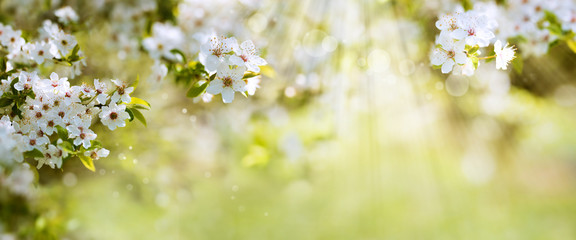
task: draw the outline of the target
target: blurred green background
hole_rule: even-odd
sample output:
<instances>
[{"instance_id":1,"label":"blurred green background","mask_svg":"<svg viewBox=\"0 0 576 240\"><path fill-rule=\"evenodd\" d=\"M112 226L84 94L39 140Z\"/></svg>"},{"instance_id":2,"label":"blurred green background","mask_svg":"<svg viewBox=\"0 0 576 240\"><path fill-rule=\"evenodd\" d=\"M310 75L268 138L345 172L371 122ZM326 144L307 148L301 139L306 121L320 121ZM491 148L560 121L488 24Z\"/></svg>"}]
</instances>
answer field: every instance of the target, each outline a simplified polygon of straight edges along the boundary
<instances>
[{"instance_id":1,"label":"blurred green background","mask_svg":"<svg viewBox=\"0 0 576 240\"><path fill-rule=\"evenodd\" d=\"M147 128L137 122L113 132L97 127L103 146L111 150L110 157L95 162L96 172L87 171L79 161L66 163L62 171L41 168L38 197L32 201L36 238L102 239L576 239L576 90L574 68L576 55L561 43L544 56L525 59L523 73L496 71L493 62L481 65L474 77L443 75L429 66L428 54L437 33L434 24L446 1L273 1L229 1L230 6L242 13L236 24L244 26L247 38L263 44L262 51L276 73L275 78L264 77L255 96L248 98L239 97L231 104L223 104L218 95L209 103L195 103L184 96L187 89L167 79L157 90L143 83L134 95L149 100L153 110L144 113L148 121ZM113 23L91 19L107 19L105 13L93 12L81 2L62 1L75 7L81 18L90 23L89 29L75 34L87 58L88 65L80 81L102 78L130 79L150 74L151 59L143 56L119 60L117 51L106 46ZM1 0L3 14L11 14L16 27L36 29L41 18L21 19L18 10ZM139 1L126 1L137 6Z\"/></svg>"}]
</instances>

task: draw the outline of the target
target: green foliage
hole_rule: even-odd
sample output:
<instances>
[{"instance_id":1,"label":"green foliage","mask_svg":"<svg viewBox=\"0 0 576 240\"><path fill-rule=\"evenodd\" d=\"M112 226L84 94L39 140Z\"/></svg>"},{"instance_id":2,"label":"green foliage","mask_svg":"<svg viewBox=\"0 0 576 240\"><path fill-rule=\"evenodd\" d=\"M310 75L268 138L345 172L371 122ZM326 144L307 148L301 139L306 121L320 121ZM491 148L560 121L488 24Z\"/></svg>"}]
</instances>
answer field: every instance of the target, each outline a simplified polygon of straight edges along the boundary
<instances>
[{"instance_id":1,"label":"green foliage","mask_svg":"<svg viewBox=\"0 0 576 240\"><path fill-rule=\"evenodd\" d=\"M473 4L471 0L463 0L459 1L461 2L464 9L464 10L469 11L467 10L472 10L473 8Z\"/></svg>"},{"instance_id":2,"label":"green foliage","mask_svg":"<svg viewBox=\"0 0 576 240\"><path fill-rule=\"evenodd\" d=\"M277 76L276 71L271 66L267 65L263 66L260 66L261 74L270 78L275 79Z\"/></svg>"},{"instance_id":3,"label":"green foliage","mask_svg":"<svg viewBox=\"0 0 576 240\"><path fill-rule=\"evenodd\" d=\"M134 117L138 120L145 126L147 126L147 123L145 118L141 112L137 109L136 108L132 108L131 110L132 112Z\"/></svg>"},{"instance_id":4,"label":"green foliage","mask_svg":"<svg viewBox=\"0 0 576 240\"><path fill-rule=\"evenodd\" d=\"M243 79L246 79L258 76L261 74L257 73L254 72L249 71L245 73L243 77Z\"/></svg>"},{"instance_id":5,"label":"green foliage","mask_svg":"<svg viewBox=\"0 0 576 240\"><path fill-rule=\"evenodd\" d=\"M168 68L174 71L175 81L186 86L190 86L189 85L207 77L208 73L206 72L204 67L199 61L193 61L186 64L178 63L172 63L168 65Z\"/></svg>"},{"instance_id":6,"label":"green foliage","mask_svg":"<svg viewBox=\"0 0 576 240\"><path fill-rule=\"evenodd\" d=\"M518 74L522 74L523 70L523 60L520 54L517 54L515 58L516 59L513 59L511 63L512 63L513 68Z\"/></svg>"},{"instance_id":7,"label":"green foliage","mask_svg":"<svg viewBox=\"0 0 576 240\"><path fill-rule=\"evenodd\" d=\"M131 85L134 89L134 90L138 87L140 79L139 75L137 75L136 79Z\"/></svg>"},{"instance_id":8,"label":"green foliage","mask_svg":"<svg viewBox=\"0 0 576 240\"><path fill-rule=\"evenodd\" d=\"M128 107L127 106L126 111L129 115L129 121L131 122L135 119L139 120L143 125L147 126L147 123L145 118L141 112L139 111L138 107Z\"/></svg>"},{"instance_id":9,"label":"green foliage","mask_svg":"<svg viewBox=\"0 0 576 240\"><path fill-rule=\"evenodd\" d=\"M147 109L150 109L151 107L150 103L149 103L146 101L142 99L135 97L131 97L131 103L130 101L129 105L138 105L147 107Z\"/></svg>"},{"instance_id":10,"label":"green foliage","mask_svg":"<svg viewBox=\"0 0 576 240\"><path fill-rule=\"evenodd\" d=\"M91 157L83 155L84 154L78 154L77 156L81 161L84 166L88 169L93 172L95 172L95 167L93 161L93 159Z\"/></svg>"},{"instance_id":11,"label":"green foliage","mask_svg":"<svg viewBox=\"0 0 576 240\"><path fill-rule=\"evenodd\" d=\"M29 158L43 158L44 156L44 155L41 151L37 149L33 149L33 150L25 152L24 155L24 157Z\"/></svg>"},{"instance_id":12,"label":"green foliage","mask_svg":"<svg viewBox=\"0 0 576 240\"><path fill-rule=\"evenodd\" d=\"M170 52L176 55L179 55L181 57L180 61L184 63L187 63L188 62L187 59L185 55L181 50L177 49L174 49L170 50Z\"/></svg>"},{"instance_id":13,"label":"green foliage","mask_svg":"<svg viewBox=\"0 0 576 240\"><path fill-rule=\"evenodd\" d=\"M129 120L131 123L134 119L134 115L131 109L132 108L126 108L126 111L129 115Z\"/></svg>"},{"instance_id":14,"label":"green foliage","mask_svg":"<svg viewBox=\"0 0 576 240\"><path fill-rule=\"evenodd\" d=\"M478 57L471 57L471 59L475 69L479 68L478 67L479 61Z\"/></svg>"},{"instance_id":15,"label":"green foliage","mask_svg":"<svg viewBox=\"0 0 576 240\"><path fill-rule=\"evenodd\" d=\"M576 41L572 39L571 40L567 40L566 43L569 48L575 53L576 53Z\"/></svg>"},{"instance_id":16,"label":"green foliage","mask_svg":"<svg viewBox=\"0 0 576 240\"><path fill-rule=\"evenodd\" d=\"M58 138L64 139L62 140L68 139L69 134L67 130L63 127L59 125L56 126L58 136L60 137Z\"/></svg>"},{"instance_id":17,"label":"green foliage","mask_svg":"<svg viewBox=\"0 0 576 240\"><path fill-rule=\"evenodd\" d=\"M69 153L73 154L76 153L75 148L74 150L74 145L68 141L64 141L59 145L63 148L62 149Z\"/></svg>"},{"instance_id":18,"label":"green foliage","mask_svg":"<svg viewBox=\"0 0 576 240\"><path fill-rule=\"evenodd\" d=\"M4 97L0 98L0 107L6 107L12 104L15 101L12 99L7 97Z\"/></svg>"},{"instance_id":19,"label":"green foliage","mask_svg":"<svg viewBox=\"0 0 576 240\"><path fill-rule=\"evenodd\" d=\"M478 45L474 45L476 46L472 47L467 51L469 55L473 55L476 54L479 49L479 46Z\"/></svg>"},{"instance_id":20,"label":"green foliage","mask_svg":"<svg viewBox=\"0 0 576 240\"><path fill-rule=\"evenodd\" d=\"M192 98L197 97L205 91L209 84L209 82L206 82L200 85L196 84L195 84L190 88L186 94L187 97Z\"/></svg>"}]
</instances>

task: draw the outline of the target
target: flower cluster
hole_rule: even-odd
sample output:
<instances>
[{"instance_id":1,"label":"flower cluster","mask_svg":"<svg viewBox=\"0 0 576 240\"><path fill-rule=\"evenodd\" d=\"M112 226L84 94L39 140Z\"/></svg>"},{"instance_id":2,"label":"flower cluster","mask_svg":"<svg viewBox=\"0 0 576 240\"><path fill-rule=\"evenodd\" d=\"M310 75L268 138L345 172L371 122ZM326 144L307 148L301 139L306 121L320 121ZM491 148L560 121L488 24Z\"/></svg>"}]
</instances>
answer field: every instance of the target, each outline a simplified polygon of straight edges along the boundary
<instances>
[{"instance_id":1,"label":"flower cluster","mask_svg":"<svg viewBox=\"0 0 576 240\"><path fill-rule=\"evenodd\" d=\"M82 56L84 54L79 49L76 38L72 35L65 32L56 25L47 19L43 24L43 27L39 29L40 36L38 41L27 42L22 36L22 31L13 29L12 26L0 24L0 39L1 49L5 54L8 61L8 70L18 66L36 67L41 64L52 64L62 62L66 62L71 67L70 76L72 77L81 74L81 67L85 65L85 61Z\"/></svg>"},{"instance_id":2,"label":"flower cluster","mask_svg":"<svg viewBox=\"0 0 576 240\"><path fill-rule=\"evenodd\" d=\"M550 1L536 0L514 0L508 2L505 7L500 7L498 13L499 22L501 22L498 33L499 38L504 39L517 39L523 51L523 55L530 55L539 56L547 53L550 46L555 44L560 40L574 41L576 30L576 5L573 1L555 0Z\"/></svg>"},{"instance_id":3,"label":"flower cluster","mask_svg":"<svg viewBox=\"0 0 576 240\"><path fill-rule=\"evenodd\" d=\"M143 39L142 44L144 48L155 61L151 78L154 83L161 81L167 74L169 69L175 69L175 77L177 81L183 80L188 84L192 83L192 87L187 95L195 98L199 97L207 101L211 100L213 95L222 94L223 102L228 103L233 101L235 92L240 92L246 95L253 95L259 86L260 78L260 67L267 64L266 60L260 57L254 43L249 40L241 44L233 37L210 35L200 47L199 52L195 53L193 48L183 48L185 36L182 30L178 27L162 23L154 23L151 36ZM186 55L197 55L199 62L187 62Z\"/></svg>"},{"instance_id":4,"label":"flower cluster","mask_svg":"<svg viewBox=\"0 0 576 240\"><path fill-rule=\"evenodd\" d=\"M135 88L120 80L111 80L112 85L95 78L93 86L86 84L75 86L68 81L68 77L62 77L55 71L49 71L49 78L42 77L42 72L51 69L56 63L65 62L72 66L72 77L80 73L80 67L84 64L75 37L65 32L50 21L45 21L40 31L39 40L28 42L22 37L22 31L0 24L0 72L0 154L4 157L0 158L0 166L11 166L26 159L35 159L37 168L47 165L53 168L61 168L63 162L73 156L77 156L89 168L94 171L92 161L109 155L109 151L96 140L97 135L91 128L98 120L111 130L126 126L126 121L136 118L144 122L142 115L138 109L150 107L144 100L130 97ZM71 9L65 9L64 16L74 16ZM60 11L56 15L63 15Z\"/></svg>"},{"instance_id":5,"label":"flower cluster","mask_svg":"<svg viewBox=\"0 0 576 240\"><path fill-rule=\"evenodd\" d=\"M216 73L215 79L210 82L205 92L213 95L222 94L223 102L228 103L233 101L235 92L245 92L249 91L253 94L259 82L250 80L255 77L244 78L246 71L256 74L260 73L260 66L268 64L265 60L259 56L252 41L248 40L239 45L237 41L234 37L229 38L212 36L206 43L201 46L201 50L199 54L199 60L205 67L207 72L211 74Z\"/></svg>"},{"instance_id":6,"label":"flower cluster","mask_svg":"<svg viewBox=\"0 0 576 240\"><path fill-rule=\"evenodd\" d=\"M455 74L473 75L475 70L478 68L479 60L485 59L496 58L497 62L497 68L502 69L506 69L507 64L514 58L514 49L506 45L503 49L500 41L496 41L495 49L496 55L487 57L478 57L481 53L480 49L488 47L495 36L492 31L495 26L495 24L489 20L487 16L481 12L474 10L463 12L457 12L450 14L440 16L435 26L441 31L436 40L436 46L432 52L430 58L432 65L441 68L442 73L446 74L453 71Z\"/></svg>"},{"instance_id":7,"label":"flower cluster","mask_svg":"<svg viewBox=\"0 0 576 240\"><path fill-rule=\"evenodd\" d=\"M130 117L125 105L131 102L130 94L134 89L117 80L111 80L115 85L110 93L107 85L97 79L94 82L94 87L86 85L78 86L71 86L67 78L62 78L53 72L48 79L41 78L36 72L21 71L11 75L6 79L2 81L2 110L4 114L0 122L0 135L2 135L2 146L0 150L9 159L21 162L25 153L30 153L38 162L38 168L46 164L53 168L60 168L63 160L72 155L82 155L97 159L108 156L109 151L101 147L96 140L97 135L91 128L93 121L97 119L111 130L120 127L124 127Z\"/></svg>"}]
</instances>

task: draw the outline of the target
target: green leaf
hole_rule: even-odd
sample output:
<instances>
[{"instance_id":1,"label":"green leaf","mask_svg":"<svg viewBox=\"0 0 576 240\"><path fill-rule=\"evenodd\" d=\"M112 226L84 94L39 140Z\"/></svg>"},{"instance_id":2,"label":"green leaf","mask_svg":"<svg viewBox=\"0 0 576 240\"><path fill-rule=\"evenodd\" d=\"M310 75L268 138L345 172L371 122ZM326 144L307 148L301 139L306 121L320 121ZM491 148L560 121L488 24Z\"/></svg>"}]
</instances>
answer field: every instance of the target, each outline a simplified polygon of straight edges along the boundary
<instances>
[{"instance_id":1,"label":"green leaf","mask_svg":"<svg viewBox=\"0 0 576 240\"><path fill-rule=\"evenodd\" d=\"M244 74L243 79L246 79L258 76L261 74L254 72L248 71Z\"/></svg>"},{"instance_id":2,"label":"green leaf","mask_svg":"<svg viewBox=\"0 0 576 240\"><path fill-rule=\"evenodd\" d=\"M150 109L151 107L151 105L146 101L142 99L135 97L131 97L131 102L128 104L137 104L149 107Z\"/></svg>"},{"instance_id":3,"label":"green leaf","mask_svg":"<svg viewBox=\"0 0 576 240\"><path fill-rule=\"evenodd\" d=\"M560 42L560 40L558 39L555 40L549 43L549 48L551 48L559 44Z\"/></svg>"},{"instance_id":4,"label":"green leaf","mask_svg":"<svg viewBox=\"0 0 576 240\"><path fill-rule=\"evenodd\" d=\"M557 24L552 24L546 28L553 34L559 36L563 36L563 32L561 26Z\"/></svg>"},{"instance_id":5,"label":"green leaf","mask_svg":"<svg viewBox=\"0 0 576 240\"><path fill-rule=\"evenodd\" d=\"M473 8L473 4L471 0L461 0L462 5L464 9L465 10L467 11L472 9Z\"/></svg>"},{"instance_id":6,"label":"green leaf","mask_svg":"<svg viewBox=\"0 0 576 240\"><path fill-rule=\"evenodd\" d=\"M93 172L95 172L95 167L93 163L93 161L91 157L83 155L84 154L79 154L78 156L81 161L86 168Z\"/></svg>"},{"instance_id":7,"label":"green leaf","mask_svg":"<svg viewBox=\"0 0 576 240\"><path fill-rule=\"evenodd\" d=\"M187 97L192 98L196 97L203 93L207 87L209 83L210 82L205 82L204 84L197 86L196 84L191 87L186 94Z\"/></svg>"},{"instance_id":8,"label":"green leaf","mask_svg":"<svg viewBox=\"0 0 576 240\"><path fill-rule=\"evenodd\" d=\"M476 69L478 68L479 60L477 57L471 57L471 60L473 64L475 69Z\"/></svg>"},{"instance_id":9,"label":"green leaf","mask_svg":"<svg viewBox=\"0 0 576 240\"><path fill-rule=\"evenodd\" d=\"M216 73L214 74L209 77L209 81L213 81L215 79L216 75Z\"/></svg>"},{"instance_id":10,"label":"green leaf","mask_svg":"<svg viewBox=\"0 0 576 240\"><path fill-rule=\"evenodd\" d=\"M96 140L92 140L91 142L91 146L86 150L90 150L102 148L102 143L100 141Z\"/></svg>"},{"instance_id":11,"label":"green leaf","mask_svg":"<svg viewBox=\"0 0 576 240\"><path fill-rule=\"evenodd\" d=\"M177 49L174 49L170 50L171 53L179 55L183 58L181 59L183 63L186 63L187 61L187 59L185 55L181 50Z\"/></svg>"},{"instance_id":12,"label":"green leaf","mask_svg":"<svg viewBox=\"0 0 576 240\"><path fill-rule=\"evenodd\" d=\"M261 74L270 78L276 78L276 73L274 69L268 65L264 65L266 66L260 66L261 72Z\"/></svg>"},{"instance_id":13,"label":"green leaf","mask_svg":"<svg viewBox=\"0 0 576 240\"><path fill-rule=\"evenodd\" d=\"M569 48L575 53L576 53L576 41L574 40L567 40L566 42Z\"/></svg>"},{"instance_id":14,"label":"green leaf","mask_svg":"<svg viewBox=\"0 0 576 240\"><path fill-rule=\"evenodd\" d=\"M522 74L523 68L523 60L521 56L522 55L517 54L515 59L512 61L512 65L514 69L518 74Z\"/></svg>"},{"instance_id":15,"label":"green leaf","mask_svg":"<svg viewBox=\"0 0 576 240\"><path fill-rule=\"evenodd\" d=\"M147 123L145 118L142 113L138 110L134 108L131 109L131 110L135 118L139 120L139 121L143 123L144 126L147 126Z\"/></svg>"},{"instance_id":16,"label":"green leaf","mask_svg":"<svg viewBox=\"0 0 576 240\"><path fill-rule=\"evenodd\" d=\"M70 64L81 59L78 54L80 48L78 44L76 44L72 51L67 58L67 60L69 63Z\"/></svg>"},{"instance_id":17,"label":"green leaf","mask_svg":"<svg viewBox=\"0 0 576 240\"><path fill-rule=\"evenodd\" d=\"M551 25L560 25L560 23L557 18L555 14L554 13L547 10L545 10L544 13L545 13L545 17L544 19L549 22L550 22Z\"/></svg>"},{"instance_id":18,"label":"green leaf","mask_svg":"<svg viewBox=\"0 0 576 240\"><path fill-rule=\"evenodd\" d=\"M134 89L134 91L137 87L139 83L139 79L140 81L139 76L138 74L136 78L136 79L132 85L132 86Z\"/></svg>"},{"instance_id":19,"label":"green leaf","mask_svg":"<svg viewBox=\"0 0 576 240\"><path fill-rule=\"evenodd\" d=\"M479 49L479 47L480 46L476 45L473 47L469 50L468 49L468 54L471 55L475 54Z\"/></svg>"},{"instance_id":20,"label":"green leaf","mask_svg":"<svg viewBox=\"0 0 576 240\"><path fill-rule=\"evenodd\" d=\"M6 107L12 104L13 103L13 99L8 98L6 97L2 97L4 98L0 98L0 107Z\"/></svg>"},{"instance_id":21,"label":"green leaf","mask_svg":"<svg viewBox=\"0 0 576 240\"><path fill-rule=\"evenodd\" d=\"M1 58L0 61L0 70L1 72L5 72L6 68L6 60L5 58Z\"/></svg>"},{"instance_id":22,"label":"green leaf","mask_svg":"<svg viewBox=\"0 0 576 240\"><path fill-rule=\"evenodd\" d=\"M131 109L132 108L126 108L126 111L129 115L129 120L131 123L134 119L134 115Z\"/></svg>"},{"instance_id":23,"label":"green leaf","mask_svg":"<svg viewBox=\"0 0 576 240\"><path fill-rule=\"evenodd\" d=\"M58 136L60 137L58 138L64 139L62 140L68 139L69 134L67 130L63 127L59 125L56 126Z\"/></svg>"},{"instance_id":24,"label":"green leaf","mask_svg":"<svg viewBox=\"0 0 576 240\"><path fill-rule=\"evenodd\" d=\"M132 105L131 108L139 109L144 110L149 110L151 109L145 106L139 105Z\"/></svg>"},{"instance_id":25,"label":"green leaf","mask_svg":"<svg viewBox=\"0 0 576 240\"><path fill-rule=\"evenodd\" d=\"M24 157L29 158L43 158L44 156L44 155L41 151L37 149L33 149L33 150L25 152L24 153Z\"/></svg>"},{"instance_id":26,"label":"green leaf","mask_svg":"<svg viewBox=\"0 0 576 240\"><path fill-rule=\"evenodd\" d=\"M74 145L68 141L62 141L64 142L60 143L60 148L61 146L63 150L70 153L75 153L76 151L74 149Z\"/></svg>"}]
</instances>

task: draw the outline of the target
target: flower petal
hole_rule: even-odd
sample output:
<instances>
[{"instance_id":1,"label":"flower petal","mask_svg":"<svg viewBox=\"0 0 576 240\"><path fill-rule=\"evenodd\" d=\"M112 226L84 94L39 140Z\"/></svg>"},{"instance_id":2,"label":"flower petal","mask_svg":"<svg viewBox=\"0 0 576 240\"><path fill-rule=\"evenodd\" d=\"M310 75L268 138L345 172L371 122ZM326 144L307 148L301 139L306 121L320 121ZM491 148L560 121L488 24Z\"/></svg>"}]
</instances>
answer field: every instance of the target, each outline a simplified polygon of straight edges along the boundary
<instances>
[{"instance_id":1,"label":"flower petal","mask_svg":"<svg viewBox=\"0 0 576 240\"><path fill-rule=\"evenodd\" d=\"M451 59L449 59L443 64L441 69L442 73L446 74L450 72L451 71L452 71L454 64L455 64L453 60Z\"/></svg>"},{"instance_id":2,"label":"flower petal","mask_svg":"<svg viewBox=\"0 0 576 240\"><path fill-rule=\"evenodd\" d=\"M212 81L206 89L206 93L207 92L214 95L219 94L223 91L223 84L222 80L218 79L216 79Z\"/></svg>"},{"instance_id":3,"label":"flower petal","mask_svg":"<svg viewBox=\"0 0 576 240\"><path fill-rule=\"evenodd\" d=\"M467 59L467 58L466 54L462 52L459 52L455 54L455 58L454 59L456 63L461 64L465 64Z\"/></svg>"},{"instance_id":4,"label":"flower petal","mask_svg":"<svg viewBox=\"0 0 576 240\"><path fill-rule=\"evenodd\" d=\"M222 91L222 98L224 103L231 103L234 99L234 90L230 88L224 88Z\"/></svg>"}]
</instances>

